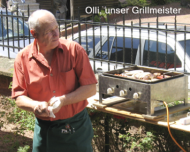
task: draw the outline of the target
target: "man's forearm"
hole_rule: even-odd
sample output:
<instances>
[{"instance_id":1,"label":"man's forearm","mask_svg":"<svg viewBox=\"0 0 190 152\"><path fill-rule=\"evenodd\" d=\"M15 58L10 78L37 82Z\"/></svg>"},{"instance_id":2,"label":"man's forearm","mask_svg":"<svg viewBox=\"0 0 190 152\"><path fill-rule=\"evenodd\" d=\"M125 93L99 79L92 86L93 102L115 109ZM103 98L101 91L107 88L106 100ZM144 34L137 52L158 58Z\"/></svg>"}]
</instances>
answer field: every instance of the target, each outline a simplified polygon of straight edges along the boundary
<instances>
[{"instance_id":1,"label":"man's forearm","mask_svg":"<svg viewBox=\"0 0 190 152\"><path fill-rule=\"evenodd\" d=\"M95 93L96 95L96 84L90 84L92 85L87 85L79 87L79 88L72 92L68 94L61 96L60 99L62 103L62 106L69 105L69 104L73 104L86 99L94 95Z\"/></svg>"},{"instance_id":2,"label":"man's forearm","mask_svg":"<svg viewBox=\"0 0 190 152\"><path fill-rule=\"evenodd\" d=\"M68 94L61 96L60 97L61 105L59 106L63 106L76 103L86 99L92 96L96 93L96 84L90 84L92 85L87 85L79 87L79 88L72 92ZM17 106L22 109L28 111L32 112L37 111L41 111L42 109L42 113L40 113L44 116L48 116L47 108L48 106L48 102L40 102L33 100L32 99L28 97L23 95L24 96L21 96L17 97L16 102ZM38 106L37 110L35 110L36 108L36 106ZM37 114L39 115L38 112ZM42 105L39 105L40 104Z\"/></svg>"},{"instance_id":3,"label":"man's forearm","mask_svg":"<svg viewBox=\"0 0 190 152\"><path fill-rule=\"evenodd\" d=\"M44 117L49 117L50 114L48 110L48 102L44 101L41 102L33 100L30 98L26 96L19 96L18 98L17 96L16 102L17 106L22 109L28 111L32 112L36 115Z\"/></svg>"},{"instance_id":4,"label":"man's forearm","mask_svg":"<svg viewBox=\"0 0 190 152\"><path fill-rule=\"evenodd\" d=\"M16 98L16 105L20 108L27 111L33 112L36 105L37 105L38 101L35 101L28 97L23 95L24 96L20 96Z\"/></svg>"}]
</instances>

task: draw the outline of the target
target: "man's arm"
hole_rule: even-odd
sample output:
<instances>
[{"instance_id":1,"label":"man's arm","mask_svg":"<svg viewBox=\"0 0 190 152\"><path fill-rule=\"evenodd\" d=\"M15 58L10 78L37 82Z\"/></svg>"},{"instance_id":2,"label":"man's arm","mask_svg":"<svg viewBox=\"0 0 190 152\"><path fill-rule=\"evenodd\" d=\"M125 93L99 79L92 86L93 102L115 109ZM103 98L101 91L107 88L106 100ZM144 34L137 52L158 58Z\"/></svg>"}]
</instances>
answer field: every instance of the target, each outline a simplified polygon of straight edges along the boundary
<instances>
[{"instance_id":1,"label":"man's arm","mask_svg":"<svg viewBox=\"0 0 190 152\"><path fill-rule=\"evenodd\" d=\"M66 106L67 105L76 103L84 100L94 95L95 93L96 95L96 84L89 84L91 85L87 85L81 86L74 91L68 94L60 96L59 98L61 102L61 103L59 107L53 110L54 113L56 113L60 110L62 106Z\"/></svg>"},{"instance_id":2,"label":"man's arm","mask_svg":"<svg viewBox=\"0 0 190 152\"><path fill-rule=\"evenodd\" d=\"M69 104L73 104L86 99L96 94L96 84L92 84L88 85L85 85L80 87L74 91L68 94L64 95L60 97L60 102L61 100L62 106L64 106Z\"/></svg>"},{"instance_id":3,"label":"man's arm","mask_svg":"<svg viewBox=\"0 0 190 152\"><path fill-rule=\"evenodd\" d=\"M89 97L94 96L92 95L96 94L96 84L92 84L88 85L85 85L80 87L74 91L68 94L60 96L61 105L57 108L52 111L55 113L57 113L61 108L63 106L76 103L86 99ZM48 104L48 102L41 102L33 100L30 98L26 96L23 95L16 98L16 105L20 108L24 110L32 112L37 115L44 117L49 117Z\"/></svg>"},{"instance_id":4,"label":"man's arm","mask_svg":"<svg viewBox=\"0 0 190 152\"><path fill-rule=\"evenodd\" d=\"M49 117L48 107L48 103L44 101L45 102L41 102L33 100L30 98L24 95L20 96L19 95L16 99L16 105L20 108L27 111L32 112L37 115L44 117Z\"/></svg>"}]
</instances>

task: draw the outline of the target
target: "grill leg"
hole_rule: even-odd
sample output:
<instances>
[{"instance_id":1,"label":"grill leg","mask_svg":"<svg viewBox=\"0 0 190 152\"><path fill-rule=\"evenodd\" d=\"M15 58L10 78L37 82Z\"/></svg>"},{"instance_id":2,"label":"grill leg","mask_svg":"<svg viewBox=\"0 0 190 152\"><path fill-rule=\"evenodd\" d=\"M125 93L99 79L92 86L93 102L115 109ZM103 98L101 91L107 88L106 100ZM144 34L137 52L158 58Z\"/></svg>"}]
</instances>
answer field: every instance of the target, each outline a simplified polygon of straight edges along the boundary
<instances>
[{"instance_id":1,"label":"grill leg","mask_svg":"<svg viewBox=\"0 0 190 152\"><path fill-rule=\"evenodd\" d=\"M99 103L102 103L102 95L99 91Z\"/></svg>"},{"instance_id":2,"label":"grill leg","mask_svg":"<svg viewBox=\"0 0 190 152\"><path fill-rule=\"evenodd\" d=\"M147 104L147 115L151 115L151 103L149 101Z\"/></svg>"},{"instance_id":3,"label":"grill leg","mask_svg":"<svg viewBox=\"0 0 190 152\"><path fill-rule=\"evenodd\" d=\"M154 113L154 107L155 109L154 105L154 101L151 102L150 100L147 104L147 115L153 115Z\"/></svg>"},{"instance_id":4,"label":"grill leg","mask_svg":"<svg viewBox=\"0 0 190 152\"><path fill-rule=\"evenodd\" d=\"M188 95L185 99L184 97L184 105L187 105L188 103Z\"/></svg>"}]
</instances>

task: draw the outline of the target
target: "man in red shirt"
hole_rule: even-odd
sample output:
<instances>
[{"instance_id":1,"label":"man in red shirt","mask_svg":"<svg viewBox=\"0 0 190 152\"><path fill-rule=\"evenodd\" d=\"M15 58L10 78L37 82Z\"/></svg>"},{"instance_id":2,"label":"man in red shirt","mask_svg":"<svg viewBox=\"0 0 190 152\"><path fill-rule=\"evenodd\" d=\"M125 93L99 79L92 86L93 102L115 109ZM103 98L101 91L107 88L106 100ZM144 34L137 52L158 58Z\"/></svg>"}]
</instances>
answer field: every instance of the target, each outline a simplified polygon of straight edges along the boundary
<instances>
[{"instance_id":1,"label":"man in red shirt","mask_svg":"<svg viewBox=\"0 0 190 152\"><path fill-rule=\"evenodd\" d=\"M57 22L53 14L45 10L36 10L29 18L29 25L31 33L35 39L34 42L19 52L15 60L14 67L13 81L12 94L12 98L16 99L17 106L25 110L33 112L36 117L33 144L33 152L90 152L92 151L91 142L93 135L92 125L85 107L88 104L86 99L96 93L96 85L97 81L95 77L85 50L77 43L75 42L59 38L59 31ZM52 111L55 117L51 117L50 102L50 99L52 103L59 101L58 104Z\"/></svg>"}]
</instances>

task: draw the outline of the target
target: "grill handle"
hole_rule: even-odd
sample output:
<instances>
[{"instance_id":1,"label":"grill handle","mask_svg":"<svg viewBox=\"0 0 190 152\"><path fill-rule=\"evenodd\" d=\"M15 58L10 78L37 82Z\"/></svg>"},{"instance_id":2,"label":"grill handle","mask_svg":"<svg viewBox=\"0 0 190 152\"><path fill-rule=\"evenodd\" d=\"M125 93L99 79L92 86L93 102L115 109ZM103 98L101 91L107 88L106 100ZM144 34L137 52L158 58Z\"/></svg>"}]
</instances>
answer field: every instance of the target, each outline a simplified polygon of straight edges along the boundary
<instances>
[{"instance_id":1,"label":"grill handle","mask_svg":"<svg viewBox=\"0 0 190 152\"><path fill-rule=\"evenodd\" d=\"M163 78L165 78L165 75L172 74L169 76L173 77L173 72L165 72L167 73L163 73Z\"/></svg>"}]
</instances>

